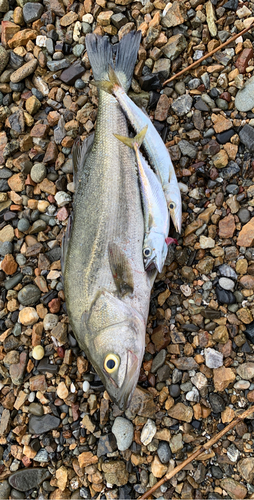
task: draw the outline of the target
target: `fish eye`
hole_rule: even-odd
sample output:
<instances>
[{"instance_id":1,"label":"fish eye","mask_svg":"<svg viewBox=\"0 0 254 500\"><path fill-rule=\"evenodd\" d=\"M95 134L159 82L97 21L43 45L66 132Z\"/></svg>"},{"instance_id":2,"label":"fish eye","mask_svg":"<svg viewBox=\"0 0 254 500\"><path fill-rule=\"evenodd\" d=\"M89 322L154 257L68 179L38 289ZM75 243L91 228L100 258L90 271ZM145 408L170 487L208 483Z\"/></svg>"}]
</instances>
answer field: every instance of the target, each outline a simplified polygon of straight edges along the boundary
<instances>
[{"instance_id":1,"label":"fish eye","mask_svg":"<svg viewBox=\"0 0 254 500\"><path fill-rule=\"evenodd\" d=\"M175 207L176 206L174 202L170 202L169 207L170 210L173 210Z\"/></svg>"},{"instance_id":2,"label":"fish eye","mask_svg":"<svg viewBox=\"0 0 254 500\"><path fill-rule=\"evenodd\" d=\"M118 356L112 353L107 355L104 361L104 367L107 373L113 373L119 367L120 361Z\"/></svg>"},{"instance_id":3,"label":"fish eye","mask_svg":"<svg viewBox=\"0 0 254 500\"><path fill-rule=\"evenodd\" d=\"M143 254L145 257L149 257L151 254L152 253L150 248L146 248L143 250Z\"/></svg>"}]
</instances>

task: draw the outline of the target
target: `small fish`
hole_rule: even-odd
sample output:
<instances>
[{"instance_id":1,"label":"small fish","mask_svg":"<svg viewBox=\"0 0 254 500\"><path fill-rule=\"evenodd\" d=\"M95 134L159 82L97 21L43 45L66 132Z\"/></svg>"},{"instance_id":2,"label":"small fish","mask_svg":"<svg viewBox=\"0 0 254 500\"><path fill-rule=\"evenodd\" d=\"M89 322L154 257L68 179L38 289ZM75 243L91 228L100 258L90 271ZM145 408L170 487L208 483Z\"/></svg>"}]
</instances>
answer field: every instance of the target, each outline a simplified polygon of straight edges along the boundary
<instances>
[{"instance_id":1,"label":"small fish","mask_svg":"<svg viewBox=\"0 0 254 500\"><path fill-rule=\"evenodd\" d=\"M167 254L167 244L166 240L168 236L169 228L169 217L166 200L164 194L160 181L156 175L149 166L139 149L144 139L148 126L147 126L133 138L124 137L117 134L114 134L121 142L134 149L136 157L140 184L144 217L145 231L143 247L143 254L145 269L151 268L152 263L160 273L162 271Z\"/></svg>"},{"instance_id":2,"label":"small fish","mask_svg":"<svg viewBox=\"0 0 254 500\"><path fill-rule=\"evenodd\" d=\"M116 98L136 132L143 129L147 125L147 132L143 144L150 161L151 165L159 178L163 188L172 220L177 231L181 233L182 215L182 210L181 195L173 165L167 149L163 141L149 118L128 96L120 82L120 79L111 66L109 66L108 75L109 81L103 80L92 82L97 87L111 94Z\"/></svg>"},{"instance_id":3,"label":"small fish","mask_svg":"<svg viewBox=\"0 0 254 500\"><path fill-rule=\"evenodd\" d=\"M156 273L150 274L145 271L142 254L142 247L144 236L144 221L134 151L128 148L114 137L114 133L128 135L127 119L114 97L99 90L99 103L95 134L84 141L81 149L76 144L73 153L75 193L73 212L62 245L62 268L67 310L71 326L77 340L98 374L110 396L122 410L127 409L138 380L145 347L145 337L151 290ZM107 38L92 34L86 35L86 46L95 79L106 79L109 65L115 64L115 70L127 92L130 85L140 41L141 34L132 32L122 38L119 43L113 47Z\"/></svg>"}]
</instances>

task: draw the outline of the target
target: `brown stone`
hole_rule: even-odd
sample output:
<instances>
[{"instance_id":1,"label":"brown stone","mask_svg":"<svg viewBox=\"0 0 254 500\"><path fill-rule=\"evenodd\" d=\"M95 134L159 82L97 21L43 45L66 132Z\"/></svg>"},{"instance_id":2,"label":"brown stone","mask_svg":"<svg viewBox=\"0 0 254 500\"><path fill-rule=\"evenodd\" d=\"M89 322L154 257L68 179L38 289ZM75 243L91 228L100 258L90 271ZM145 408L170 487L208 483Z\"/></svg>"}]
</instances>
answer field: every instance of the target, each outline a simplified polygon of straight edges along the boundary
<instances>
[{"instance_id":1,"label":"brown stone","mask_svg":"<svg viewBox=\"0 0 254 500\"><path fill-rule=\"evenodd\" d=\"M45 163L49 163L49 164L53 163L57 160L58 154L58 150L57 146L54 141L51 141L48 145L43 161Z\"/></svg>"},{"instance_id":2,"label":"brown stone","mask_svg":"<svg viewBox=\"0 0 254 500\"><path fill-rule=\"evenodd\" d=\"M129 474L126 469L126 466L124 461L120 460L114 461L116 460L110 460L102 463L102 469L105 475L105 480L109 483L114 484L117 486L122 486L126 484L128 482Z\"/></svg>"},{"instance_id":3,"label":"brown stone","mask_svg":"<svg viewBox=\"0 0 254 500\"><path fill-rule=\"evenodd\" d=\"M253 246L254 242L254 217L252 217L252 218L248 223L244 225L240 232L238 236L237 243L238 246L249 247Z\"/></svg>"},{"instance_id":4,"label":"brown stone","mask_svg":"<svg viewBox=\"0 0 254 500\"><path fill-rule=\"evenodd\" d=\"M235 412L232 408L228 407L226 407L224 411L221 414L222 423L227 423L231 422L234 418L235 416Z\"/></svg>"},{"instance_id":5,"label":"brown stone","mask_svg":"<svg viewBox=\"0 0 254 500\"><path fill-rule=\"evenodd\" d=\"M132 397L129 407L130 412L147 418L154 418L155 416L156 409L156 405L150 393L146 390L138 386L137 386Z\"/></svg>"},{"instance_id":6,"label":"brown stone","mask_svg":"<svg viewBox=\"0 0 254 500\"><path fill-rule=\"evenodd\" d=\"M231 368L225 368L225 366L216 369L214 369L214 374L213 378L215 390L219 392L223 392L230 384L234 382L235 378L235 375Z\"/></svg>"},{"instance_id":7,"label":"brown stone","mask_svg":"<svg viewBox=\"0 0 254 500\"><path fill-rule=\"evenodd\" d=\"M1 42L5 48L8 48L8 43L16 33L20 31L20 26L19 26L12 22L8 21L2 21L1 26L2 30L1 35Z\"/></svg>"},{"instance_id":8,"label":"brown stone","mask_svg":"<svg viewBox=\"0 0 254 500\"><path fill-rule=\"evenodd\" d=\"M56 194L56 187L53 181L51 181L46 178L42 181L42 182L38 184L38 186L40 190L49 194L54 195Z\"/></svg>"},{"instance_id":9,"label":"brown stone","mask_svg":"<svg viewBox=\"0 0 254 500\"><path fill-rule=\"evenodd\" d=\"M253 484L254 476L254 458L252 457L248 457L244 458L238 462L237 467L238 471L242 478L246 480L248 483Z\"/></svg>"},{"instance_id":10,"label":"brown stone","mask_svg":"<svg viewBox=\"0 0 254 500\"><path fill-rule=\"evenodd\" d=\"M79 466L82 468L92 464L94 464L98 462L98 457L91 452L92 451L88 451L80 454L78 457Z\"/></svg>"},{"instance_id":11,"label":"brown stone","mask_svg":"<svg viewBox=\"0 0 254 500\"><path fill-rule=\"evenodd\" d=\"M56 470L56 474L57 484L58 488L62 491L64 491L67 485L68 477L68 470L65 466L61 466L60 468Z\"/></svg>"},{"instance_id":12,"label":"brown stone","mask_svg":"<svg viewBox=\"0 0 254 500\"><path fill-rule=\"evenodd\" d=\"M227 328L225 325L220 325L216 328L215 329L213 335L213 337L212 337L214 341L219 343L226 344L229 338L229 336Z\"/></svg>"},{"instance_id":13,"label":"brown stone","mask_svg":"<svg viewBox=\"0 0 254 500\"><path fill-rule=\"evenodd\" d=\"M241 277L239 283L240 281L241 286L242 286L247 289L251 290L254 289L254 276L250 275L246 275Z\"/></svg>"},{"instance_id":14,"label":"brown stone","mask_svg":"<svg viewBox=\"0 0 254 500\"><path fill-rule=\"evenodd\" d=\"M240 74L244 74L246 72L246 68L248 67L249 60L253 58L253 49L251 48L245 48L241 53L236 62L235 63L236 68L238 68Z\"/></svg>"},{"instance_id":15,"label":"brown stone","mask_svg":"<svg viewBox=\"0 0 254 500\"><path fill-rule=\"evenodd\" d=\"M177 1L174 1L172 5L167 11L166 15L162 18L161 22L162 26L166 27L167 28L174 27L180 25L184 23L186 19L185 10L183 4Z\"/></svg>"},{"instance_id":16,"label":"brown stone","mask_svg":"<svg viewBox=\"0 0 254 500\"><path fill-rule=\"evenodd\" d=\"M17 269L18 265L15 260L13 256L10 254L6 254L1 264L1 268L7 275L11 275L15 273Z\"/></svg>"},{"instance_id":17,"label":"brown stone","mask_svg":"<svg viewBox=\"0 0 254 500\"><path fill-rule=\"evenodd\" d=\"M167 119L169 107L170 105L170 101L166 94L162 94L160 97L156 107L155 114L155 119L159 121L163 121Z\"/></svg>"},{"instance_id":18,"label":"brown stone","mask_svg":"<svg viewBox=\"0 0 254 500\"><path fill-rule=\"evenodd\" d=\"M212 114L211 116L212 122L213 120L214 128L216 133L220 133L229 129L232 128L232 124L231 120L219 114Z\"/></svg>"},{"instance_id":19,"label":"brown stone","mask_svg":"<svg viewBox=\"0 0 254 500\"><path fill-rule=\"evenodd\" d=\"M39 138L44 139L46 138L49 130L49 125L38 122L37 122L31 130L30 133L31 137Z\"/></svg>"},{"instance_id":20,"label":"brown stone","mask_svg":"<svg viewBox=\"0 0 254 500\"><path fill-rule=\"evenodd\" d=\"M97 21L100 25L104 26L108 26L110 23L111 18L114 13L113 11L103 11L98 15L97 20Z\"/></svg>"},{"instance_id":21,"label":"brown stone","mask_svg":"<svg viewBox=\"0 0 254 500\"><path fill-rule=\"evenodd\" d=\"M238 318L245 324L249 324L253 321L253 317L251 311L246 307L244 308L240 308L236 313Z\"/></svg>"},{"instance_id":22,"label":"brown stone","mask_svg":"<svg viewBox=\"0 0 254 500\"><path fill-rule=\"evenodd\" d=\"M221 149L217 154L213 156L213 163L216 168L220 169L225 167L228 163L228 157L227 152L223 149Z\"/></svg>"},{"instance_id":23,"label":"brown stone","mask_svg":"<svg viewBox=\"0 0 254 500\"><path fill-rule=\"evenodd\" d=\"M161 478L164 474L166 474L168 468L167 465L162 464L159 459L157 455L156 454L151 465L151 471L153 475L157 478Z\"/></svg>"},{"instance_id":24,"label":"brown stone","mask_svg":"<svg viewBox=\"0 0 254 500\"><path fill-rule=\"evenodd\" d=\"M46 380L45 375L40 374L30 378L29 382L30 384L30 390L35 392L38 391L45 392L47 389L47 384Z\"/></svg>"},{"instance_id":25,"label":"brown stone","mask_svg":"<svg viewBox=\"0 0 254 500\"><path fill-rule=\"evenodd\" d=\"M21 31L20 31L15 34L8 43L9 48L13 49L14 48L21 46L25 46L29 40L34 40L38 34L38 32L34 30L26 29Z\"/></svg>"},{"instance_id":26,"label":"brown stone","mask_svg":"<svg viewBox=\"0 0 254 500\"><path fill-rule=\"evenodd\" d=\"M235 228L235 222L234 217L231 213L227 216L219 221L219 237L222 238L232 238L233 234L234 236Z\"/></svg>"},{"instance_id":27,"label":"brown stone","mask_svg":"<svg viewBox=\"0 0 254 500\"><path fill-rule=\"evenodd\" d=\"M60 19L60 23L62 27L66 27L71 25L73 23L78 19L78 14L73 11L71 11L66 14Z\"/></svg>"},{"instance_id":28,"label":"brown stone","mask_svg":"<svg viewBox=\"0 0 254 500\"><path fill-rule=\"evenodd\" d=\"M12 83L18 83L30 75L34 72L36 68L38 63L36 59L34 58L29 61L12 73L10 79Z\"/></svg>"},{"instance_id":29,"label":"brown stone","mask_svg":"<svg viewBox=\"0 0 254 500\"><path fill-rule=\"evenodd\" d=\"M8 183L12 191L19 192L23 191L25 188L25 181L23 173L18 173L16 174L15 174L11 177L8 179Z\"/></svg>"},{"instance_id":30,"label":"brown stone","mask_svg":"<svg viewBox=\"0 0 254 500\"><path fill-rule=\"evenodd\" d=\"M151 339L155 346L157 351L159 351L167 346L170 342L169 328L165 325L160 325L154 329L152 334Z\"/></svg>"},{"instance_id":31,"label":"brown stone","mask_svg":"<svg viewBox=\"0 0 254 500\"><path fill-rule=\"evenodd\" d=\"M225 490L229 495L232 499L243 499L247 496L247 491L246 487L242 484L229 477L226 478L221 480L220 483L221 488Z\"/></svg>"},{"instance_id":32,"label":"brown stone","mask_svg":"<svg viewBox=\"0 0 254 500\"><path fill-rule=\"evenodd\" d=\"M63 3L62 0L50 0L50 8L54 13L60 17L64 16L65 14L65 8Z\"/></svg>"},{"instance_id":33,"label":"brown stone","mask_svg":"<svg viewBox=\"0 0 254 500\"><path fill-rule=\"evenodd\" d=\"M9 369L11 378L14 385L19 385L22 383L26 367L27 361L27 353L23 351L20 355L19 363L15 364L12 364Z\"/></svg>"},{"instance_id":34,"label":"brown stone","mask_svg":"<svg viewBox=\"0 0 254 500\"><path fill-rule=\"evenodd\" d=\"M173 418L177 420L180 420L188 423L191 422L191 421L193 417L193 411L191 407L187 406L182 403L178 403L168 411L168 415Z\"/></svg>"}]
</instances>

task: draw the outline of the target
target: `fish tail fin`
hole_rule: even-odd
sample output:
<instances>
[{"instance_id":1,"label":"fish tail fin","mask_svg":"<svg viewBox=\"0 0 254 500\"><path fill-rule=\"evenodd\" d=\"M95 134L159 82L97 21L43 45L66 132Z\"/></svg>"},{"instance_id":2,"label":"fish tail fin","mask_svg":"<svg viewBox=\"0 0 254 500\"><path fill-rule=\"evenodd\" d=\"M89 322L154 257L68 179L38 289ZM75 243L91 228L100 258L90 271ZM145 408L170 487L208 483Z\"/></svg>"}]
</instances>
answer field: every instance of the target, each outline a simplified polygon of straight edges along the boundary
<instances>
[{"instance_id":1,"label":"fish tail fin","mask_svg":"<svg viewBox=\"0 0 254 500\"><path fill-rule=\"evenodd\" d=\"M125 91L127 92L130 86L136 61L141 38L141 31L136 32L132 31L126 35L122 38L116 47L115 66L115 72L117 77Z\"/></svg>"},{"instance_id":2,"label":"fish tail fin","mask_svg":"<svg viewBox=\"0 0 254 500\"><path fill-rule=\"evenodd\" d=\"M135 137L131 138L123 136L116 134L114 134L115 137L129 147L133 149L134 149L136 145L139 149L144 139L145 135L147 131L148 125L146 125Z\"/></svg>"},{"instance_id":3,"label":"fish tail fin","mask_svg":"<svg viewBox=\"0 0 254 500\"><path fill-rule=\"evenodd\" d=\"M95 81L101 82L107 78L109 65L113 67L113 47L110 42L108 38L93 34L87 34L86 39L86 44L87 52L92 69Z\"/></svg>"}]
</instances>

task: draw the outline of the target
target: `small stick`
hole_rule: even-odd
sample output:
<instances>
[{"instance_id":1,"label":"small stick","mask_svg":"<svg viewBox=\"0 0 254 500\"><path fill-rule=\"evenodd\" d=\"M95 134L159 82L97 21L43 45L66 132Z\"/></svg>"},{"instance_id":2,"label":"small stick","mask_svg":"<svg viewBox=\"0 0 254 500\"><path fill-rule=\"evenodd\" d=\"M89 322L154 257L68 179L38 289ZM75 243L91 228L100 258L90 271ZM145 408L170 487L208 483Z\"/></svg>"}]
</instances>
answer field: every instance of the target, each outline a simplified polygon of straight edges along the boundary
<instances>
[{"instance_id":1,"label":"small stick","mask_svg":"<svg viewBox=\"0 0 254 500\"><path fill-rule=\"evenodd\" d=\"M237 34L234 35L229 39L218 47L213 50L209 52L198 60L194 62L190 65L171 77L163 83L163 86L177 78L186 72L190 70L195 66L199 64L206 59L222 49L228 45L236 39L244 34L248 31L254 26L254 22L252 22L250 26L246 28Z\"/></svg>"},{"instance_id":2,"label":"small stick","mask_svg":"<svg viewBox=\"0 0 254 500\"><path fill-rule=\"evenodd\" d=\"M180 471L188 464L215 444L229 431L235 427L238 423L251 415L254 411L254 406L252 406L238 417L236 418L230 423L221 431L194 452L185 460L171 471L168 473L159 481L145 493L138 500L144 500L151 496L161 485L174 476Z\"/></svg>"}]
</instances>

